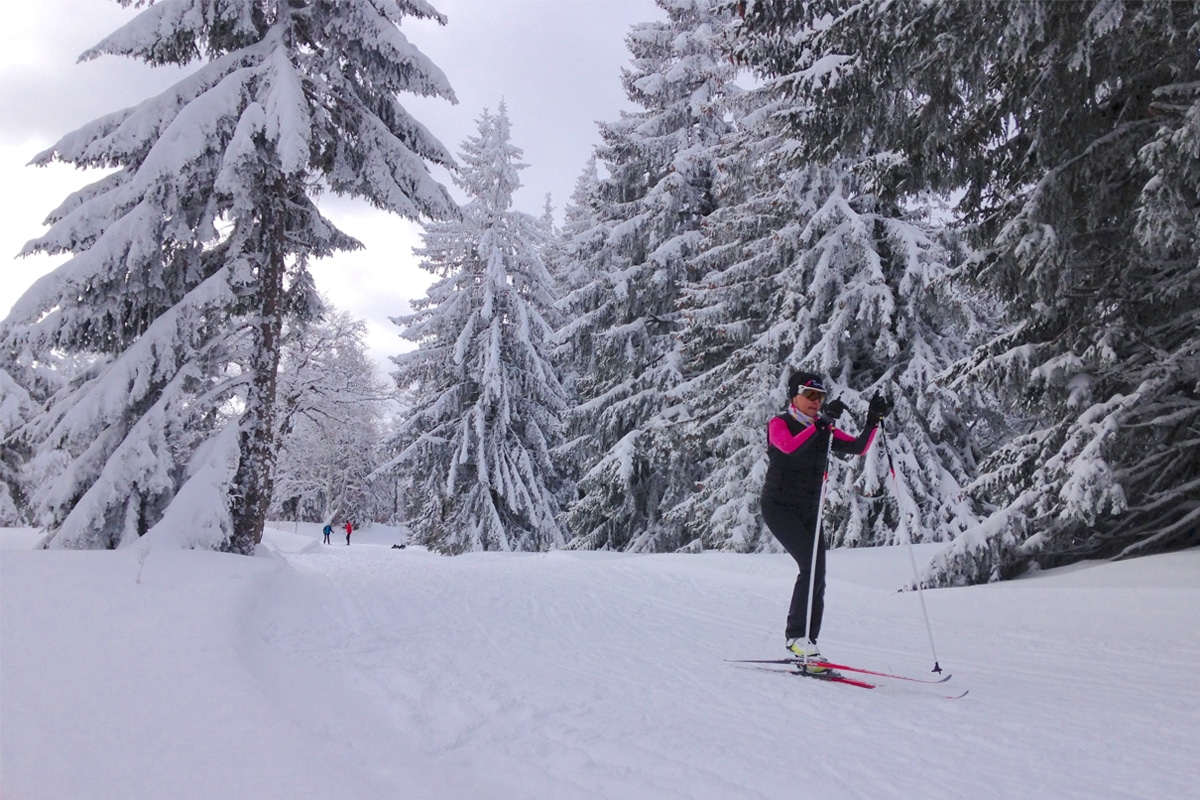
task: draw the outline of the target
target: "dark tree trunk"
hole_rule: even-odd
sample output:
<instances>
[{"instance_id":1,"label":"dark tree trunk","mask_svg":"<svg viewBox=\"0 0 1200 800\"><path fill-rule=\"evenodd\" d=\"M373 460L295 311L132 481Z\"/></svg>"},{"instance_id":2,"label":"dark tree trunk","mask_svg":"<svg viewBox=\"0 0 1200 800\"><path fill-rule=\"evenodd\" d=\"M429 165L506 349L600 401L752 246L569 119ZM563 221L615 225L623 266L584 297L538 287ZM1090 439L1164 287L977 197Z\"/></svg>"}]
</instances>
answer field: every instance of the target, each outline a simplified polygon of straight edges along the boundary
<instances>
[{"instance_id":1,"label":"dark tree trunk","mask_svg":"<svg viewBox=\"0 0 1200 800\"><path fill-rule=\"evenodd\" d=\"M276 390L281 351L280 343L284 310L285 238L285 210L277 208L264 211L262 257L254 294L259 310L259 320L253 331L252 351L247 366L252 375L246 398L246 407L241 418L239 438L240 462L231 489L231 514L234 532L228 546L231 552L250 555L261 540L274 487L276 451L275 444ZM282 190L276 196L283 197Z\"/></svg>"}]
</instances>

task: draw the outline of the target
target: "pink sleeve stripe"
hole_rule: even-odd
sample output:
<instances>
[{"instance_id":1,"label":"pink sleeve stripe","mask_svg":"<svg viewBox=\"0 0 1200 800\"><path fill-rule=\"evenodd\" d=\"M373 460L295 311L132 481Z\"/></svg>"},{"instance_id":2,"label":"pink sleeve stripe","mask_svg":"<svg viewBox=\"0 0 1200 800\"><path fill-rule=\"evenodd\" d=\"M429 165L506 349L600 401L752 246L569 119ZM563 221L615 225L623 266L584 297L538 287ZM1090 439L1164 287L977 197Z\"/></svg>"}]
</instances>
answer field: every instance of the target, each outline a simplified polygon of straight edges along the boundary
<instances>
[{"instance_id":1,"label":"pink sleeve stripe","mask_svg":"<svg viewBox=\"0 0 1200 800\"><path fill-rule=\"evenodd\" d=\"M807 441L812 436L816 429L814 425L810 425L793 437L785 421L777 417L771 419L768 426L768 436L770 444L786 454L793 453Z\"/></svg>"},{"instance_id":2,"label":"pink sleeve stripe","mask_svg":"<svg viewBox=\"0 0 1200 800\"><path fill-rule=\"evenodd\" d=\"M835 428L834 427L833 432L834 437L842 441L853 441L857 438L839 429Z\"/></svg>"}]
</instances>

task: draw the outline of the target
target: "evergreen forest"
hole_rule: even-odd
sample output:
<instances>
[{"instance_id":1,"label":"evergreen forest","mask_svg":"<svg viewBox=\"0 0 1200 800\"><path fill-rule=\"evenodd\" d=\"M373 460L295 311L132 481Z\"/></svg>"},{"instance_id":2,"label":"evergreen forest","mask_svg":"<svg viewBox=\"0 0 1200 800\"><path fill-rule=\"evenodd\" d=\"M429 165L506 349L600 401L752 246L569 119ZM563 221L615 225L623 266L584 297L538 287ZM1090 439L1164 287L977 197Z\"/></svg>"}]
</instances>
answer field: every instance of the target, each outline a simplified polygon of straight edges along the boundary
<instances>
[{"instance_id":1,"label":"evergreen forest","mask_svg":"<svg viewBox=\"0 0 1200 800\"><path fill-rule=\"evenodd\" d=\"M516 209L527 131L502 102L478 112L476 133L451 148L410 113L404 97L456 99L447 76L404 35L406 19L447 20L426 0L179 0L151 4L85 54L193 67L168 91L85 124L33 158L107 172L61 202L24 252L63 256L0 320L0 524L40 527L46 548L115 549L151 535L185 547L253 554L268 519L403 523L414 541L449 555L481 550L778 551L758 506L767 465L766 423L787 408L789 375L800 369L819 375L848 409L839 424L856 436L877 394L893 405L868 458L832 459L824 496L824 533L831 547L868 547L918 541L943 543L920 577L927 587L983 583L1085 559L1138 557L1200 545L1200 0L656 0L660 18L630 27L620 80L631 109L598 124L596 144L562 209ZM405 347L382 374L366 353L364 324L323 297L309 263L362 247L320 211L322 193L354 198L422 225L423 244L412 256L433 279L427 294L392 318ZM461 203L434 172L444 169Z\"/></svg>"}]
</instances>

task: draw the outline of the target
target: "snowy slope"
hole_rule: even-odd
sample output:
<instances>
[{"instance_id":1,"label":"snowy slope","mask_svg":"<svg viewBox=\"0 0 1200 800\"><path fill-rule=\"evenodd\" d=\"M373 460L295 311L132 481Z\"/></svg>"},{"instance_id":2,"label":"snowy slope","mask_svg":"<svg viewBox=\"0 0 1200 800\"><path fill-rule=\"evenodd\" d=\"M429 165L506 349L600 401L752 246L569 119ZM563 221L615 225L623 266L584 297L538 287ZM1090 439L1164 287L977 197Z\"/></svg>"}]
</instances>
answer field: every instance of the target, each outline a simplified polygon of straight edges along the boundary
<instances>
[{"instance_id":1,"label":"snowy slope","mask_svg":"<svg viewBox=\"0 0 1200 800\"><path fill-rule=\"evenodd\" d=\"M4 549L0 554L0 796L6 798L725 798L1194 797L1200 779L1193 730L1199 715L1200 551L1054 571L1002 585L926 592L941 663L971 695L950 702L935 688L892 685L870 691L738 668L722 659L780 655L782 618L795 570L787 556L684 555L632 556L601 553L479 554L449 558L387 546L403 536L387 529L365 530L353 546L322 546L315 526L270 532L263 557L246 558L201 552L152 551L140 568L137 548L110 553ZM910 571L904 549L833 551L823 650L836 660L922 675L933 663L915 595L892 592ZM0 531L7 547L28 547L28 534Z\"/></svg>"}]
</instances>

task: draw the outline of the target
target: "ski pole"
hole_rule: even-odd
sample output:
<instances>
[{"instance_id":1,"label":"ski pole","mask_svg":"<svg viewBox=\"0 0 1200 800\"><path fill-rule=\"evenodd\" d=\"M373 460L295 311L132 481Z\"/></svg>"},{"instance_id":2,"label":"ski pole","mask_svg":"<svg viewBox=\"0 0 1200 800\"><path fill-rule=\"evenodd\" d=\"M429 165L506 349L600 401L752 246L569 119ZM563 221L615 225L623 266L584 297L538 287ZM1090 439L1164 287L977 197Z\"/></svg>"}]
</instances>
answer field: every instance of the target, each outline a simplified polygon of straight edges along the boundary
<instances>
[{"instance_id":1,"label":"ski pole","mask_svg":"<svg viewBox=\"0 0 1200 800\"><path fill-rule=\"evenodd\" d=\"M914 583L918 596L935 664L931 672L937 673L941 671L929 617L918 573L912 540L905 520L904 497L895 467L888 441L885 427L881 419L879 425L883 444L888 463L899 513L899 523L901 532L906 543L914 578Z\"/></svg>"},{"instance_id":2,"label":"ski pole","mask_svg":"<svg viewBox=\"0 0 1200 800\"><path fill-rule=\"evenodd\" d=\"M814 641L812 634L813 606L815 587L815 574L817 563L819 546L821 542L823 513L828 479L828 461L833 439L831 426L830 434L826 454L826 462L824 467L813 539L812 553L808 585L806 635L808 641Z\"/></svg>"}]
</instances>

